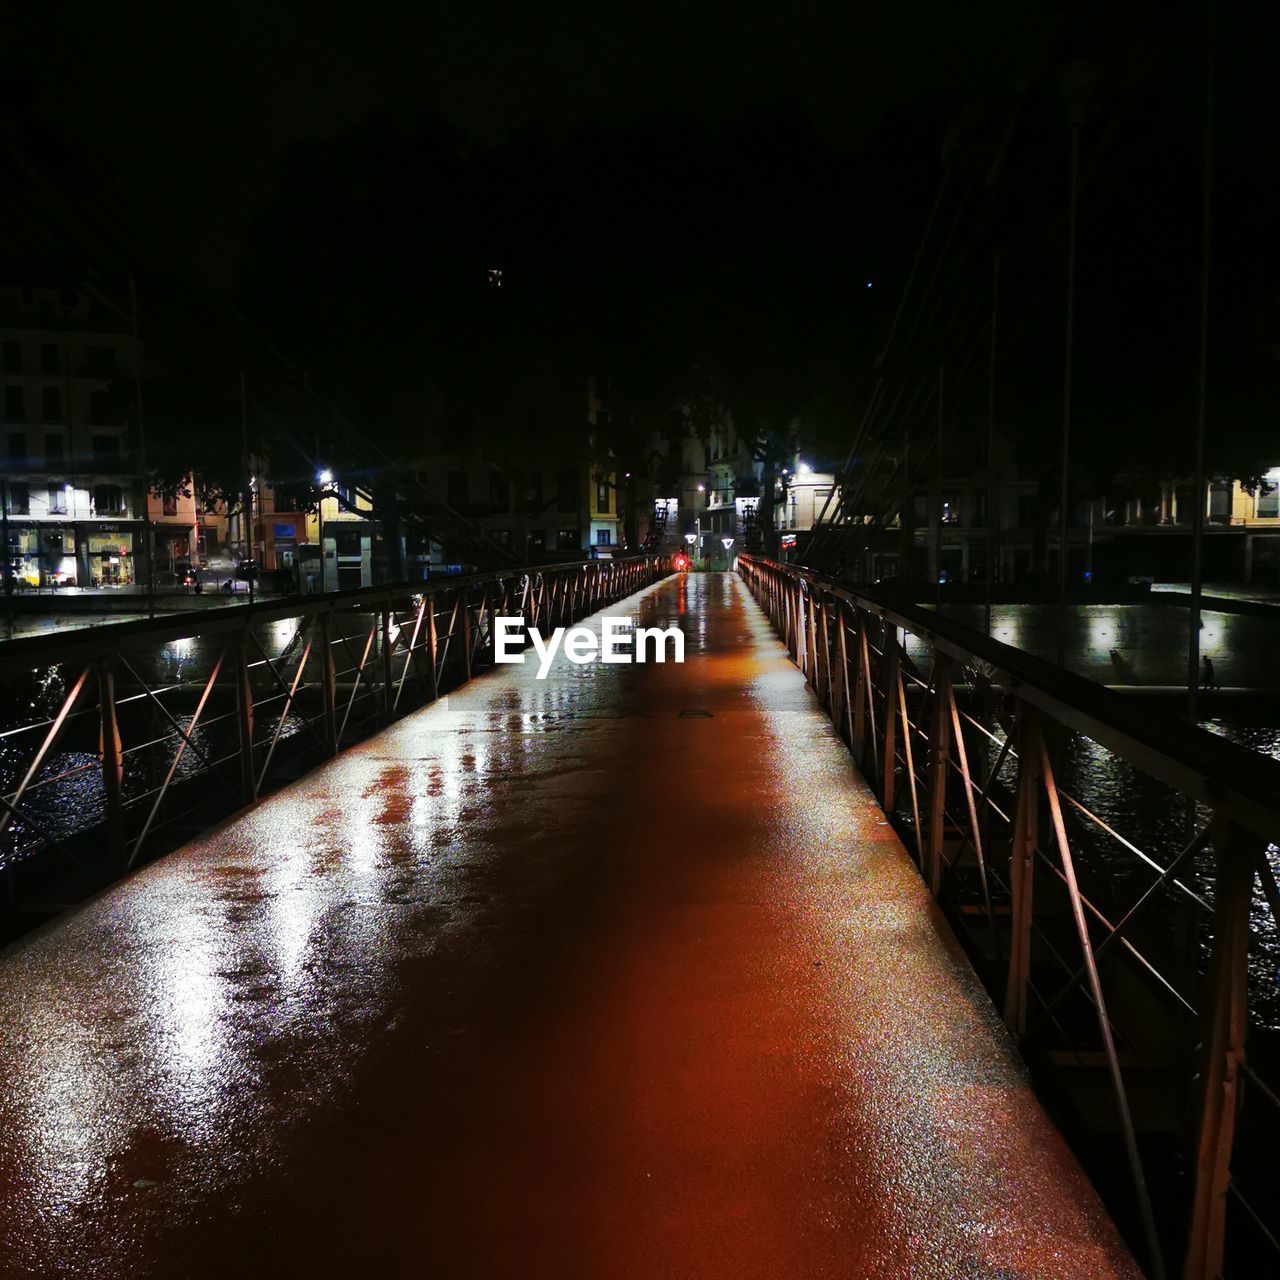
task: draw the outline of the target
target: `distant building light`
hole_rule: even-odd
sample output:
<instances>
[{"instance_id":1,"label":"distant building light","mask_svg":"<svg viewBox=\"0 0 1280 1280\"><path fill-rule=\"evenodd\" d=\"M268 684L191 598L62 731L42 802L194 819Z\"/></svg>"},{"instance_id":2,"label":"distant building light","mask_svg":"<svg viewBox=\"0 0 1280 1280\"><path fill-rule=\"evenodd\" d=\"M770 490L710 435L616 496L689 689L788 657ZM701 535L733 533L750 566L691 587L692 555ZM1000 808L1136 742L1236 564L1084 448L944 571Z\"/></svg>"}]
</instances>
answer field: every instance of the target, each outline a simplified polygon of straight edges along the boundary
<instances>
[{"instance_id":1,"label":"distant building light","mask_svg":"<svg viewBox=\"0 0 1280 1280\"><path fill-rule=\"evenodd\" d=\"M503 285L503 272L501 268L495 267L490 267L487 272L487 277L488 283L491 288L501 288Z\"/></svg>"},{"instance_id":2,"label":"distant building light","mask_svg":"<svg viewBox=\"0 0 1280 1280\"><path fill-rule=\"evenodd\" d=\"M697 485L697 492L705 492L705 485L701 483Z\"/></svg>"},{"instance_id":3,"label":"distant building light","mask_svg":"<svg viewBox=\"0 0 1280 1280\"><path fill-rule=\"evenodd\" d=\"M333 474L330 470L326 469L320 471L317 476L317 482L323 486L328 486L332 484L334 478Z\"/></svg>"},{"instance_id":4,"label":"distant building light","mask_svg":"<svg viewBox=\"0 0 1280 1280\"><path fill-rule=\"evenodd\" d=\"M797 474L802 475L807 475L811 473L811 467L806 463L802 462L798 464Z\"/></svg>"}]
</instances>

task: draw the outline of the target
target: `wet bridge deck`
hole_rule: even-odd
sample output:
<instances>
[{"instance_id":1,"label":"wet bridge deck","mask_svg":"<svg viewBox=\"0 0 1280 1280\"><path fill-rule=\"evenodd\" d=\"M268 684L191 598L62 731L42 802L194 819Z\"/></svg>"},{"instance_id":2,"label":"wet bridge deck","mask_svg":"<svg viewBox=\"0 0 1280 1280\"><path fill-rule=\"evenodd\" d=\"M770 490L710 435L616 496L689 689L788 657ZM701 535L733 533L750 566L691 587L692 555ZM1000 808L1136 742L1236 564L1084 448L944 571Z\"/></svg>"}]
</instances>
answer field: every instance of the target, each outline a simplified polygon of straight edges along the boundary
<instances>
[{"instance_id":1,"label":"wet bridge deck","mask_svg":"<svg viewBox=\"0 0 1280 1280\"><path fill-rule=\"evenodd\" d=\"M1137 1275L1094 1195L1027 1089L999 1025L870 794L741 583L725 575L672 578L612 610L681 623L689 639L685 666L557 666L539 683L531 665L489 674L0 954L0 1275L360 1275L468 1277L1096 1277Z\"/></svg>"}]
</instances>

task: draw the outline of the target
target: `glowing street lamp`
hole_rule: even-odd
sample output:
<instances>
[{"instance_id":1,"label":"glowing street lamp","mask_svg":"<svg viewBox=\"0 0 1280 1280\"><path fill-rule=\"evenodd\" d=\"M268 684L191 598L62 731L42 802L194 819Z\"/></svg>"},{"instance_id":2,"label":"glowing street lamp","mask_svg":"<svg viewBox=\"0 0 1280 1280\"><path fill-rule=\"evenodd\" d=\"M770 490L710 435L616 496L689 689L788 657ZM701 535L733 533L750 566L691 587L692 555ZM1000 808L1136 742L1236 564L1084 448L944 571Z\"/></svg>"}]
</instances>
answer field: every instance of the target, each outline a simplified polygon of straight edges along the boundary
<instances>
[{"instance_id":1,"label":"glowing street lamp","mask_svg":"<svg viewBox=\"0 0 1280 1280\"><path fill-rule=\"evenodd\" d=\"M322 494L318 507L318 539L321 556L320 575L320 592L324 592L326 588L326 564L323 534L323 503L324 499ZM317 481L322 487L327 488L333 484L334 478L332 471L326 468L321 470L317 475Z\"/></svg>"}]
</instances>

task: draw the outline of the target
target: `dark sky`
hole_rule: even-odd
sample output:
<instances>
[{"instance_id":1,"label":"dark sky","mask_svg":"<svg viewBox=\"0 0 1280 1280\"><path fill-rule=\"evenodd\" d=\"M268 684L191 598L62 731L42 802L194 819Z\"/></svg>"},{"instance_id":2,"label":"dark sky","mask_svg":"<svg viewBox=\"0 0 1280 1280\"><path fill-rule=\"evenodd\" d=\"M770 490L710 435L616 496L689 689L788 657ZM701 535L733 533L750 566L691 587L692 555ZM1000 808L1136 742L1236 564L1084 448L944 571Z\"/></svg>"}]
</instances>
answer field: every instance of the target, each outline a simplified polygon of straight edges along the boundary
<instances>
[{"instance_id":1,"label":"dark sky","mask_svg":"<svg viewBox=\"0 0 1280 1280\"><path fill-rule=\"evenodd\" d=\"M436 110L481 146L536 122L554 131L593 121L621 121L662 108L712 120L759 102L789 99L805 105L838 140L857 142L888 109L948 89L976 93L1009 74L1044 39L1046 11L1023 0L986 0L982 3L774 3L755 11L743 4L532 3L423 5L404 12L379 6L323 3L296 5L230 0L215 6L138 3L27 6L23 85L16 91L30 114L66 139L206 277L219 284L231 279L245 222L273 194L281 149L292 140L342 131L376 108L399 115Z\"/></svg>"}]
</instances>

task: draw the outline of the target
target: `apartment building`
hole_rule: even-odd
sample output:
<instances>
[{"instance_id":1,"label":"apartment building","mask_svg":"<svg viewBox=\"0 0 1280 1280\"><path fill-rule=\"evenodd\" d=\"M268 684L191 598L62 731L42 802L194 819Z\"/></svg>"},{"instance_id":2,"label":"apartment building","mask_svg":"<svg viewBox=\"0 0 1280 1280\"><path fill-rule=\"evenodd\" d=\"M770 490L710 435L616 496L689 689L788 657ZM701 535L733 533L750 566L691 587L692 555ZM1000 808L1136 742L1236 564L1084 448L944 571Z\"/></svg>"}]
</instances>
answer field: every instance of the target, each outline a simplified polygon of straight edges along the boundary
<instances>
[{"instance_id":1,"label":"apartment building","mask_svg":"<svg viewBox=\"0 0 1280 1280\"><path fill-rule=\"evenodd\" d=\"M138 580L146 554L141 472L129 422L137 354L134 338L119 316L75 291L0 285L0 492L9 575L17 588L63 585L126 585Z\"/></svg>"}]
</instances>

